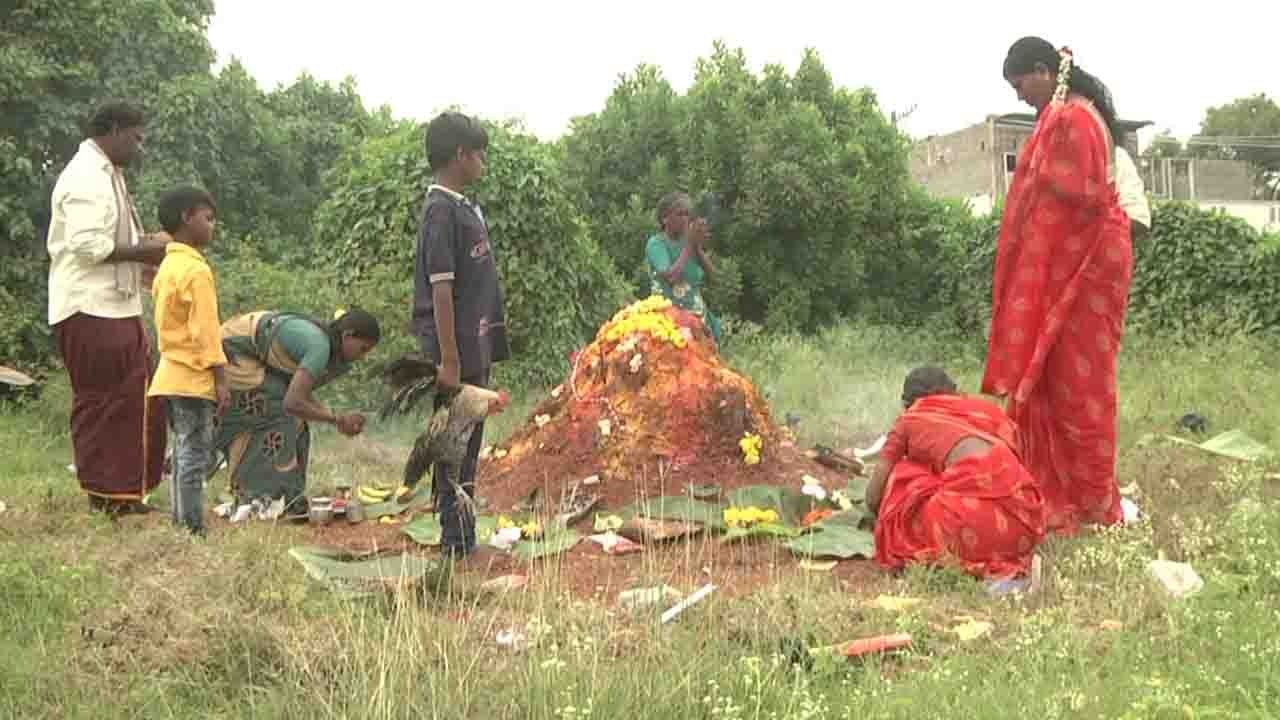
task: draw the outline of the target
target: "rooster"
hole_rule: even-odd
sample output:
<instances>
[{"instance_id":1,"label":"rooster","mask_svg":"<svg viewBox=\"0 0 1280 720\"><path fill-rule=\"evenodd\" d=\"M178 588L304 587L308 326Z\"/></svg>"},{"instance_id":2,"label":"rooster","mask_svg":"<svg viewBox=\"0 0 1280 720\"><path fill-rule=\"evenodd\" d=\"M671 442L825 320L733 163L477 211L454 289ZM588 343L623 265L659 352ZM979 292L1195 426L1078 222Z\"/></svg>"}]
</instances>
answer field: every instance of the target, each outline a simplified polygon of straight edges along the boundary
<instances>
[{"instance_id":1,"label":"rooster","mask_svg":"<svg viewBox=\"0 0 1280 720\"><path fill-rule=\"evenodd\" d=\"M429 359L418 353L408 353L374 371L381 374L388 385L395 389L393 395L384 405L379 413L379 420L385 420L394 414L406 414L413 410L423 397L435 395L436 365Z\"/></svg>"},{"instance_id":2,"label":"rooster","mask_svg":"<svg viewBox=\"0 0 1280 720\"><path fill-rule=\"evenodd\" d=\"M22 387L29 386L35 383L33 379L24 373L12 368L0 365L0 382L9 385L17 387Z\"/></svg>"},{"instance_id":3,"label":"rooster","mask_svg":"<svg viewBox=\"0 0 1280 720\"><path fill-rule=\"evenodd\" d=\"M507 394L463 383L450 397L437 399L435 408L417 439L404 468L403 485L412 489L432 465L438 463L448 467L450 479L463 502L469 503L470 499L455 482L473 432L480 421L503 410L508 402ZM386 366L382 372L385 380L397 390L380 411L381 418L410 412L425 396L436 397L436 366L428 359L417 353L406 355ZM405 499L411 496L409 492L397 497Z\"/></svg>"}]
</instances>

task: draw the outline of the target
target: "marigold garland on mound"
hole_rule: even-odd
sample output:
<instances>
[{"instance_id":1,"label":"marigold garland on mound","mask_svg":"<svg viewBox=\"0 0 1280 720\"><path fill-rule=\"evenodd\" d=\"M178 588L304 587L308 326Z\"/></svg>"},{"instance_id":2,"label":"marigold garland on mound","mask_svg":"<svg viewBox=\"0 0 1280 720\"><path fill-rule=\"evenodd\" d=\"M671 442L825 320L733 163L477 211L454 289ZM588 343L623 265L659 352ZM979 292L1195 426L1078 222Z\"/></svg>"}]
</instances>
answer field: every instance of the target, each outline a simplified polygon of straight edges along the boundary
<instances>
[{"instance_id":1,"label":"marigold garland on mound","mask_svg":"<svg viewBox=\"0 0 1280 720\"><path fill-rule=\"evenodd\" d=\"M665 341L678 348L686 347L687 340L672 318L665 312L672 304L662 296L656 295L627 306L614 315L612 319L602 327L597 336L597 340L610 343L619 341L638 333L644 333L656 339Z\"/></svg>"}]
</instances>

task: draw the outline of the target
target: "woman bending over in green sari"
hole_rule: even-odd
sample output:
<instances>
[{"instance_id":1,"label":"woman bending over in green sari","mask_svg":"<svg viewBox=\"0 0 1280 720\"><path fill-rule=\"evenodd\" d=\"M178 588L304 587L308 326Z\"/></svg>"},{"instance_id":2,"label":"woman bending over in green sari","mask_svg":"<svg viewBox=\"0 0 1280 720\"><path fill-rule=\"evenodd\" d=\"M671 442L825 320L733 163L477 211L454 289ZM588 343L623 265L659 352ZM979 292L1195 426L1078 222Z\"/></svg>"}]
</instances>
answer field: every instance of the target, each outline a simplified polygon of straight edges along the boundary
<instances>
[{"instance_id":1,"label":"woman bending over in green sari","mask_svg":"<svg viewBox=\"0 0 1280 720\"><path fill-rule=\"evenodd\" d=\"M707 327L716 343L720 342L720 320L710 312L703 300L702 289L713 277L712 265L705 251L705 244L710 234L710 202L701 202L696 209L692 207L689 195L675 191L666 195L659 201L656 212L661 231L648 239L645 254L651 280L651 294L661 294L678 307L698 316Z\"/></svg>"},{"instance_id":2,"label":"woman bending over in green sari","mask_svg":"<svg viewBox=\"0 0 1280 720\"><path fill-rule=\"evenodd\" d=\"M306 474L310 447L309 422L331 423L347 437L361 433L366 418L359 413L337 414L324 407L314 398L313 391L349 371L352 364L366 356L381 339L377 320L363 310L352 309L326 324L295 313L260 311L235 317L222 325L223 348L229 362L225 372L231 391L231 404L216 425L215 450L228 461L232 489L238 505L257 499L285 498L288 513L305 511Z\"/></svg>"}]
</instances>

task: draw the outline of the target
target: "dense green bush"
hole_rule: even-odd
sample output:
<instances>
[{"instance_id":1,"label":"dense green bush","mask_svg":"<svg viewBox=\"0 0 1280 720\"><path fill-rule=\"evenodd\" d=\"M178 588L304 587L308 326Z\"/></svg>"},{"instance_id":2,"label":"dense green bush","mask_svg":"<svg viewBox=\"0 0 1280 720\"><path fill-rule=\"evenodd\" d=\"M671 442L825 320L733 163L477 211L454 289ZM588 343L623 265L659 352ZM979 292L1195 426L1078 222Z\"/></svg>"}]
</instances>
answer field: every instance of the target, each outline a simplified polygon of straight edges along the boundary
<instances>
[{"instance_id":1,"label":"dense green bush","mask_svg":"<svg viewBox=\"0 0 1280 720\"><path fill-rule=\"evenodd\" d=\"M1280 330L1280 256L1268 239L1239 219L1218 211L1202 210L1190 204L1174 202L1154 205L1152 234L1134 245L1135 264L1127 320L1128 331L1189 339ZM990 294L1000 210L985 218L968 218L963 211L944 213L940 208L933 221L946 240L935 264L944 267L937 290L938 310L931 316L941 330L983 343L990 318Z\"/></svg>"},{"instance_id":2,"label":"dense green bush","mask_svg":"<svg viewBox=\"0 0 1280 720\"><path fill-rule=\"evenodd\" d=\"M1262 235L1242 220L1218 211L1205 211L1184 203L1164 203L1154 208L1152 236L1135 246L1135 271L1128 319L1132 328L1165 334L1211 334L1280 330L1280 255L1267 250Z\"/></svg>"},{"instance_id":3,"label":"dense green bush","mask_svg":"<svg viewBox=\"0 0 1280 720\"><path fill-rule=\"evenodd\" d=\"M517 361L502 372L523 382L554 380L566 370L568 354L592 336L600 324L630 298L623 279L599 249L566 192L550 148L510 127L489 126L490 142L486 175L470 194L481 205L488 223L506 296L508 327ZM423 129L407 122L387 136L369 139L343 160L331 176L329 197L316 214L315 234L324 264L332 270L352 301L368 306L379 302L391 314L381 320L396 333L404 333L408 322L416 244L423 196L432 179L423 148Z\"/></svg>"},{"instance_id":4,"label":"dense green bush","mask_svg":"<svg viewBox=\"0 0 1280 720\"><path fill-rule=\"evenodd\" d=\"M23 182L32 182L36 176L28 159L17 156L15 143L10 138L0 137L0 364L12 365L27 372L33 372L46 365L51 348L50 331L47 322L47 264L41 262L43 245L37 238L37 233L24 197L17 189ZM3 191L10 188L15 189L12 194Z\"/></svg>"}]
</instances>

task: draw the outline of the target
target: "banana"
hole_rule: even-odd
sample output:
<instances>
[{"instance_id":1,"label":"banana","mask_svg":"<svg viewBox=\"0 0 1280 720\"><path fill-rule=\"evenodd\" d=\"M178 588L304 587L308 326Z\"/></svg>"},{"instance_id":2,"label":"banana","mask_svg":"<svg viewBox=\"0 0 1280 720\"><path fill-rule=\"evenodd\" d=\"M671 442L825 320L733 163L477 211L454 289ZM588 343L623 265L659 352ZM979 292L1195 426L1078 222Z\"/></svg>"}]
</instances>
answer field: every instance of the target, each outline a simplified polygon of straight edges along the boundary
<instances>
[{"instance_id":1,"label":"banana","mask_svg":"<svg viewBox=\"0 0 1280 720\"><path fill-rule=\"evenodd\" d=\"M389 490L378 489L365 485L361 485L357 491L361 501L368 503L380 503L385 501L390 494Z\"/></svg>"},{"instance_id":2,"label":"banana","mask_svg":"<svg viewBox=\"0 0 1280 720\"><path fill-rule=\"evenodd\" d=\"M411 490L409 487L402 485L395 492L395 498L400 499L411 492Z\"/></svg>"}]
</instances>

